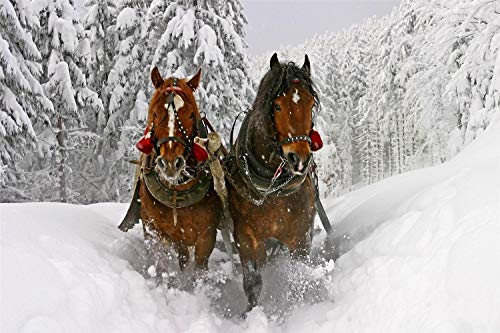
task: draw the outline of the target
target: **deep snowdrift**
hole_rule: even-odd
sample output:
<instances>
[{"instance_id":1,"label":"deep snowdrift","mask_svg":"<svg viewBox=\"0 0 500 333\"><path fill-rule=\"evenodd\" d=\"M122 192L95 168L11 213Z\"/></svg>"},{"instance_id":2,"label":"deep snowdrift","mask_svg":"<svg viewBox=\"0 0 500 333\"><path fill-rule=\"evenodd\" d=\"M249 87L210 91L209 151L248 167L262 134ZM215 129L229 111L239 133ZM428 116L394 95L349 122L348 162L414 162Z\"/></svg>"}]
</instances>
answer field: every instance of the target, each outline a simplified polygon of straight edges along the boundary
<instances>
[{"instance_id":1,"label":"deep snowdrift","mask_svg":"<svg viewBox=\"0 0 500 333\"><path fill-rule=\"evenodd\" d=\"M140 227L125 235L115 228L126 208L124 204L101 204L87 207L48 203L1 204L1 275L0 316L2 332L221 332L276 332L500 332L500 181L500 121L498 117L487 132L450 163L437 167L408 173L359 190L327 204L338 235L344 235L340 245L344 253L333 270L328 263L316 267L291 265L284 259L265 275L264 308L255 309L246 320L220 314L232 309L235 313L244 306L240 277L226 281L227 266L215 262L223 255L216 251L212 257L210 283L198 285L191 293L155 283L146 272L152 262L141 240ZM279 307L301 292L306 294L293 300L295 310L271 311L272 306ZM294 291L287 294L284 285Z\"/></svg>"}]
</instances>

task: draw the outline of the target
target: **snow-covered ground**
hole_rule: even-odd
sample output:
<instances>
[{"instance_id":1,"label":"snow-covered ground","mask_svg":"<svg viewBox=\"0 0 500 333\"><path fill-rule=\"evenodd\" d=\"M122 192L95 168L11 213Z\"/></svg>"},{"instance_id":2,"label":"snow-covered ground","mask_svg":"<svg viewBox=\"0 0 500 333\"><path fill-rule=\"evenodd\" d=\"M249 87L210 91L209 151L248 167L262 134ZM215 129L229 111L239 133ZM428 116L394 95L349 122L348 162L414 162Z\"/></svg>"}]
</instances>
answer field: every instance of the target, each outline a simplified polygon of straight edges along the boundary
<instances>
[{"instance_id":1,"label":"snow-covered ground","mask_svg":"<svg viewBox=\"0 0 500 333\"><path fill-rule=\"evenodd\" d=\"M263 307L253 310L245 320L235 315L245 306L240 277L229 279L227 265L217 262L224 255L216 251L213 256L209 281L187 290L168 283L159 283L150 265L154 262L141 239L141 230L137 226L131 233L123 234L115 228L126 208L124 204L100 204L85 207L51 203L1 204L1 263L0 328L4 332L323 332L500 332L500 121L498 117L488 130L450 163L401 175L361 189L326 204L335 224L343 254L333 268L330 262L313 265L292 264L282 257L264 273ZM177 274L177 286L190 277Z\"/></svg>"}]
</instances>

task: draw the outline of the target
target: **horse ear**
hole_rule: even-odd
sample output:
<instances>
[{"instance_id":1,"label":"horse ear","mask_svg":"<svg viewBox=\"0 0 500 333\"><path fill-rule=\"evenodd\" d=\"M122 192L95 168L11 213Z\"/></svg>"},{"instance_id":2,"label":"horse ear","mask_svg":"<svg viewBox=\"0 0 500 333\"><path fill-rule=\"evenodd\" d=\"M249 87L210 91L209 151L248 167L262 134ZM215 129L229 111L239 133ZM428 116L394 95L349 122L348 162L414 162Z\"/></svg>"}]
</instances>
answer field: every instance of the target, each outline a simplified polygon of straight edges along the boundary
<instances>
[{"instance_id":1,"label":"horse ear","mask_svg":"<svg viewBox=\"0 0 500 333\"><path fill-rule=\"evenodd\" d=\"M277 53L274 53L272 57L271 56L270 65L271 69L275 68L274 67L279 65L280 63L278 59Z\"/></svg>"},{"instance_id":2,"label":"horse ear","mask_svg":"<svg viewBox=\"0 0 500 333\"><path fill-rule=\"evenodd\" d=\"M164 81L157 67L154 67L151 73L151 79L154 86L157 90L164 82Z\"/></svg>"},{"instance_id":3,"label":"horse ear","mask_svg":"<svg viewBox=\"0 0 500 333\"><path fill-rule=\"evenodd\" d=\"M301 69L307 73L309 76L310 74L310 70L311 70L309 58L307 54L305 56L305 60L303 65Z\"/></svg>"},{"instance_id":4,"label":"horse ear","mask_svg":"<svg viewBox=\"0 0 500 333\"><path fill-rule=\"evenodd\" d=\"M198 88L201 80L201 67L198 72L187 82L187 85L194 91Z\"/></svg>"}]
</instances>

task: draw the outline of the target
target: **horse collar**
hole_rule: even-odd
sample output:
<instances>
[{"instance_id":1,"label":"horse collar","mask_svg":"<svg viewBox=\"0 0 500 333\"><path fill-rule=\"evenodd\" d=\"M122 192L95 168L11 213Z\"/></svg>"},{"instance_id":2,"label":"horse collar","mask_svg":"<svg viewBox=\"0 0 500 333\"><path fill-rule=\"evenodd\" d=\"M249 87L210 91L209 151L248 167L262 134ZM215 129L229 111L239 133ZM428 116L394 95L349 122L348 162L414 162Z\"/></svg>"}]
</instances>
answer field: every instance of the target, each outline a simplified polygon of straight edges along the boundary
<instances>
[{"instance_id":1,"label":"horse collar","mask_svg":"<svg viewBox=\"0 0 500 333\"><path fill-rule=\"evenodd\" d=\"M152 196L162 204L171 208L181 208L193 205L202 200L207 194L212 183L212 176L206 168L199 170L198 174L193 181L194 185L184 190L180 190L166 186L160 179L158 174L154 170L148 169L143 169L142 176L147 189Z\"/></svg>"},{"instance_id":2,"label":"horse collar","mask_svg":"<svg viewBox=\"0 0 500 333\"><path fill-rule=\"evenodd\" d=\"M286 171L280 172L277 176L276 171L270 169L259 161L248 147L247 142L247 136L243 134L236 144L234 153L235 159L235 166L241 177L254 194L253 197L248 197L251 201L259 206L267 196L271 194L275 196L286 196L295 192L304 181L308 174L307 172L301 175L296 175ZM247 133L248 121L246 117L239 132L242 133ZM280 164L279 169L282 165Z\"/></svg>"}]
</instances>

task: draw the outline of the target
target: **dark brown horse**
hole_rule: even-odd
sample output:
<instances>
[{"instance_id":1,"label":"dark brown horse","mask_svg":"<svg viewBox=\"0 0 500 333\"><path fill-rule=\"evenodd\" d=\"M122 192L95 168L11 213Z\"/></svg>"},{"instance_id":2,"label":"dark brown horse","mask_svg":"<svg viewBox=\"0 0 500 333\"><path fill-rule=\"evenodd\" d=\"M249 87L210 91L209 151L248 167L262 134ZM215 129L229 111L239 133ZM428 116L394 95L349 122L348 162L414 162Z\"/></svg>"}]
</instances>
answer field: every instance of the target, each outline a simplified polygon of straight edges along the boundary
<instances>
[{"instance_id":1,"label":"dark brown horse","mask_svg":"<svg viewBox=\"0 0 500 333\"><path fill-rule=\"evenodd\" d=\"M243 287L248 299L249 310L257 304L262 285L262 279L259 271L266 260L265 241L274 238L287 246L292 256L296 258L308 257L311 246L311 232L316 211L315 206L315 185L310 173L312 162L311 140L310 135L313 125L313 112L320 104L311 79L309 59L306 54L304 65L300 68L293 63L280 63L275 53L271 59L271 68L261 81L255 102L243 121L236 143L231 152L232 158L228 161L227 168L229 183L230 212L234 222L234 236L243 267Z\"/></svg>"},{"instance_id":2,"label":"dark brown horse","mask_svg":"<svg viewBox=\"0 0 500 333\"><path fill-rule=\"evenodd\" d=\"M141 204L140 213L146 235L152 235L172 244L177 252L181 269L185 268L189 259L188 247L194 247L196 268L205 271L208 267L208 259L213 250L216 238L217 228L220 222L222 209L219 199L213 187L212 178L207 164L199 161L194 141L195 137L206 137L207 131L203 123L193 94L200 82L201 70L191 80L171 78L163 80L157 68L154 68L151 75L152 81L156 90L150 102L148 117L148 131L155 149L147 156L143 165L139 192Z\"/></svg>"}]
</instances>

